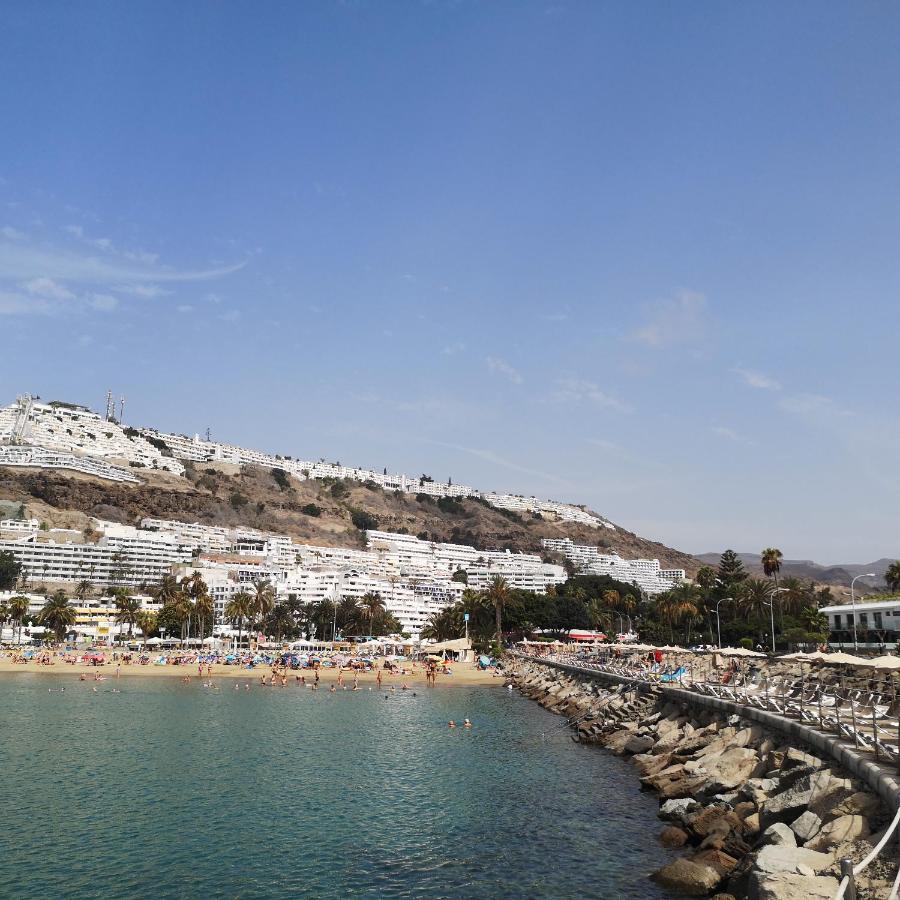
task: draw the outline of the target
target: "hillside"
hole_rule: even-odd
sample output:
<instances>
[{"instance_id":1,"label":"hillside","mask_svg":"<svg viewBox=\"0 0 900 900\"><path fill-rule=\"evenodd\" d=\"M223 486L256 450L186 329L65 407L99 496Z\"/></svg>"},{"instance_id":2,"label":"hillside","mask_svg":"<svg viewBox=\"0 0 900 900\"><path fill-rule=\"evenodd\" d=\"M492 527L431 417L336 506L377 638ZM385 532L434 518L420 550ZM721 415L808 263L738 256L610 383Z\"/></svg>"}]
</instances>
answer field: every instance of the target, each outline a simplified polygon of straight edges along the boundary
<instances>
[{"instance_id":1,"label":"hillside","mask_svg":"<svg viewBox=\"0 0 900 900\"><path fill-rule=\"evenodd\" d=\"M793 577L811 580L821 584L849 586L850 582L853 577L867 573L875 573L876 578L861 578L859 583L872 587L883 587L883 576L888 567L894 560L882 559L866 564L846 564L831 566L826 566L810 560L793 560L783 559L781 565L780 576L785 577ZM760 555L752 553L739 553L738 555L748 571L755 575L763 575ZM707 565L717 566L720 553L704 553L697 556L698 560Z\"/></svg>"},{"instance_id":2,"label":"hillside","mask_svg":"<svg viewBox=\"0 0 900 900\"><path fill-rule=\"evenodd\" d=\"M188 465L187 478L141 470L142 484L120 484L74 474L29 470L0 469L0 501L9 511L24 503L28 513L55 527L86 527L90 516L131 524L149 516L231 527L240 525L287 534L298 541L324 545L362 547L366 537L357 525L404 532L434 540L469 544L480 549L495 548L540 552L542 538L570 537L575 542L595 545L629 558L642 557L658 558L664 566L695 572L699 564L695 558L622 529L599 529L579 524L555 522L498 509L478 499L436 499L391 491L352 481L299 480L282 476L282 482L268 469L227 464Z\"/></svg>"}]
</instances>

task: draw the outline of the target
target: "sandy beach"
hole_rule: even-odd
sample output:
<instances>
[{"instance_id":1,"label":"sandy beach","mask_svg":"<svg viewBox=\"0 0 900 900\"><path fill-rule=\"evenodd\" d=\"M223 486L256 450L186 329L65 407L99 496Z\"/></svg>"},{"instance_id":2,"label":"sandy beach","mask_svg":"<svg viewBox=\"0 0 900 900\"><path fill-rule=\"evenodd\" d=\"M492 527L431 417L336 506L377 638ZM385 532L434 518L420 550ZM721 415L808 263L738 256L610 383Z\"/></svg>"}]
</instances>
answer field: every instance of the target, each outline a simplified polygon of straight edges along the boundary
<instances>
[{"instance_id":1,"label":"sandy beach","mask_svg":"<svg viewBox=\"0 0 900 900\"><path fill-rule=\"evenodd\" d=\"M98 666L80 663L70 664L57 659L50 665L39 665L33 660L24 663L15 663L8 657L0 658L0 674L26 674L67 676L79 681L82 672L91 681L98 673L108 679L139 677L183 677L199 678L197 664L171 665L142 665L134 663L128 665L111 662ZM453 664L449 675L438 674L437 687L484 685L502 686L505 680L491 671L483 671L470 664ZM268 680L272 668L264 664L257 665L252 670L221 664L212 664L212 678L240 679L259 683L263 674ZM404 675L382 671L382 687L409 685L425 686L425 669L420 664ZM309 682L315 678L315 670L309 669L287 670L287 679L289 686L301 676ZM321 683L330 683L338 679L339 669L331 667L318 668ZM359 672L359 685L375 685L376 671ZM345 685L351 686L356 673L344 668L343 675ZM204 681L208 678L204 664Z\"/></svg>"}]
</instances>

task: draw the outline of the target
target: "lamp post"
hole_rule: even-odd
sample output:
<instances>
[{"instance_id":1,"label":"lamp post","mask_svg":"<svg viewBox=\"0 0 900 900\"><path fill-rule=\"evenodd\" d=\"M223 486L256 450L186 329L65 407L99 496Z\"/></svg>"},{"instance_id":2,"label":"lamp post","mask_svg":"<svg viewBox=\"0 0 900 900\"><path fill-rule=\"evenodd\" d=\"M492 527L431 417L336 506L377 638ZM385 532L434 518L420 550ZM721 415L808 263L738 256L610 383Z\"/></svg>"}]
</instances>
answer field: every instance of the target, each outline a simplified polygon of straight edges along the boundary
<instances>
[{"instance_id":1,"label":"lamp post","mask_svg":"<svg viewBox=\"0 0 900 900\"><path fill-rule=\"evenodd\" d=\"M854 643L854 651L858 651L857 624L855 610L855 593L854 589L855 581L860 578L869 577L875 577L875 573L867 573L858 575L851 579L851 600Z\"/></svg>"},{"instance_id":2,"label":"lamp post","mask_svg":"<svg viewBox=\"0 0 900 900\"><path fill-rule=\"evenodd\" d=\"M733 600L734 598L730 597L726 597L719 600L716 605L717 626L718 644L718 649L722 650L721 649L722 645L721 638L720 615L719 610L720 604L724 602Z\"/></svg>"},{"instance_id":3,"label":"lamp post","mask_svg":"<svg viewBox=\"0 0 900 900\"><path fill-rule=\"evenodd\" d=\"M770 608L771 640L771 646L773 657L775 652L775 638L774 615L774 595L781 592L789 592L789 589L785 588L776 588L769 592L769 599L768 604Z\"/></svg>"}]
</instances>

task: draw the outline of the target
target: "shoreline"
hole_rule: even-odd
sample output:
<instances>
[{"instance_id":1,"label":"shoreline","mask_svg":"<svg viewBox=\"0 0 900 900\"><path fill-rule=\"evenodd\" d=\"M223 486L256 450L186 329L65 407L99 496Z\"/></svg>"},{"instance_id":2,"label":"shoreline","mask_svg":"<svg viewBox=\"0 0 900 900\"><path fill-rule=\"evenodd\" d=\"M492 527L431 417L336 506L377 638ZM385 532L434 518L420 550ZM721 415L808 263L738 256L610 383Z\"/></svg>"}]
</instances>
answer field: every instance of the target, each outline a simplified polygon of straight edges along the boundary
<instances>
[{"instance_id":1,"label":"shoreline","mask_svg":"<svg viewBox=\"0 0 900 900\"><path fill-rule=\"evenodd\" d=\"M212 674L199 676L196 664L176 665L157 665L123 664L118 667L118 676L122 678L149 677L206 679L210 678L241 679L259 683L262 674L268 679L273 669L267 664L261 664L252 669L248 669L220 664L212 664ZM117 679L117 663L111 663L98 666L80 663L72 664L57 661L50 665L39 665L34 662L14 663L8 659L0 659L0 675L15 674L73 676L72 680L80 681L81 673L86 676L85 681L93 681L95 675L100 674L108 681ZM505 677L468 667L454 666L452 675L438 675L436 686L485 686L504 687ZM339 671L336 667L314 669L287 670L287 684L292 684L300 677L305 677L308 684L318 670L321 682L329 683L338 681ZM425 670L417 669L405 675L382 672L382 686L400 686L405 683L425 687ZM359 685L375 685L376 671L359 672ZM355 674L352 670L344 669L344 684L352 684Z\"/></svg>"}]
</instances>

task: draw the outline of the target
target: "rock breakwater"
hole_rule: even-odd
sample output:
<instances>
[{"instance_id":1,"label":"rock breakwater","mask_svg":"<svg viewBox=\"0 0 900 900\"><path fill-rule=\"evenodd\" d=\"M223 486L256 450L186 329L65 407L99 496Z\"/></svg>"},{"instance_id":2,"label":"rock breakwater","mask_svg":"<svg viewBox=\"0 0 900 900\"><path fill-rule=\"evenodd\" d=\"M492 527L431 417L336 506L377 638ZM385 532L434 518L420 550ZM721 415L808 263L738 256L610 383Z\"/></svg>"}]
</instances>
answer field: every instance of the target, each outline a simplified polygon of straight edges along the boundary
<instances>
[{"instance_id":1,"label":"rock breakwater","mask_svg":"<svg viewBox=\"0 0 900 900\"><path fill-rule=\"evenodd\" d=\"M681 848L681 855L652 876L664 887L682 895L779 900L790 898L833 898L839 884L839 860L848 857L858 862L871 850L891 818L882 801L859 781L802 748L788 745L783 736L742 718L668 699L657 687L646 684L607 684L535 662L513 659L509 664L510 681L522 694L568 720L577 741L596 744L633 761L643 789L657 792L664 826L659 836L666 847ZM897 860L881 857L857 881L860 900L888 897Z\"/></svg>"}]
</instances>

